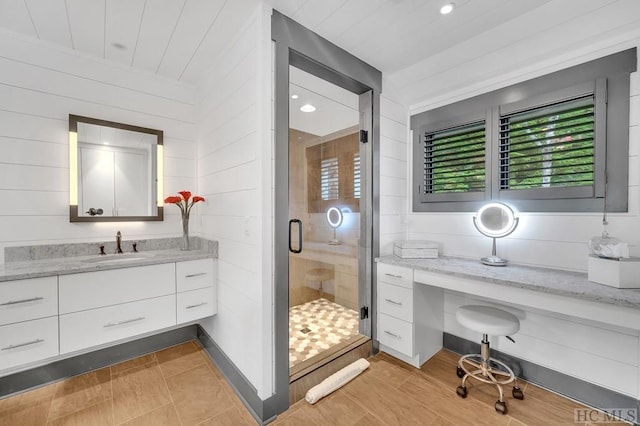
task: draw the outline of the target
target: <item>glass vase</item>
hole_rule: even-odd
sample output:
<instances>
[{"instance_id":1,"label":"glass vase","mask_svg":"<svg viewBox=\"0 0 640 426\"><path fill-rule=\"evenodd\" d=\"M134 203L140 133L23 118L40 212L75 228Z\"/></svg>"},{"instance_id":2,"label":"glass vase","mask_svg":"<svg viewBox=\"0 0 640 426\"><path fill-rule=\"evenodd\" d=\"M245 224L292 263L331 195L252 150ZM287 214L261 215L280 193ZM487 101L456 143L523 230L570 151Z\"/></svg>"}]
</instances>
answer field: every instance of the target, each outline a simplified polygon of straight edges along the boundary
<instances>
[{"instance_id":1,"label":"glass vase","mask_svg":"<svg viewBox=\"0 0 640 426\"><path fill-rule=\"evenodd\" d=\"M190 249L189 244L189 216L187 215L183 215L182 218L182 232L183 230L182 239L181 250L185 251Z\"/></svg>"}]
</instances>

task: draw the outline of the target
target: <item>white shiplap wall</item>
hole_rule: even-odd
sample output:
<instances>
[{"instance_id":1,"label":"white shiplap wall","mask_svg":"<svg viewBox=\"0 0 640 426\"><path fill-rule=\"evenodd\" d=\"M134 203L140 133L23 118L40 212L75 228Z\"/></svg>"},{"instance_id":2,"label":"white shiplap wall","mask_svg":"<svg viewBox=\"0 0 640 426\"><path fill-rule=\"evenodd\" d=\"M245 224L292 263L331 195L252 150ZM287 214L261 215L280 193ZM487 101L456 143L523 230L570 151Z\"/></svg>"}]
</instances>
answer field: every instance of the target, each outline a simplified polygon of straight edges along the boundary
<instances>
[{"instance_id":1,"label":"white shiplap wall","mask_svg":"<svg viewBox=\"0 0 640 426\"><path fill-rule=\"evenodd\" d=\"M0 200L0 264L3 260L4 246L95 241L110 241L118 230L122 231L125 240L179 236L181 231L178 214L168 207L165 222L147 222L90 224L69 222L68 117L70 113L163 130L165 138L165 195L184 189L192 189L195 185L195 163L194 87L166 80L122 66L113 64L2 30L0 34Z\"/></svg>"},{"instance_id":2,"label":"white shiplap wall","mask_svg":"<svg viewBox=\"0 0 640 426\"><path fill-rule=\"evenodd\" d=\"M199 98L197 112L198 134L198 186L201 193L208 201L201 211L202 236L219 241L218 316L201 323L225 353L255 387L260 397L266 399L273 391L273 325L271 262L271 168L272 155L270 134L271 84L270 11L259 5L246 21L240 34L219 59L217 65L198 86Z\"/></svg>"},{"instance_id":3,"label":"white shiplap wall","mask_svg":"<svg viewBox=\"0 0 640 426\"><path fill-rule=\"evenodd\" d=\"M383 85L380 100L380 247L380 255L393 253L393 241L407 239L407 215L408 201L407 196L409 177L407 170L408 153L407 136L407 124L408 108L398 101L399 97L394 89L393 83L383 77Z\"/></svg>"}]
</instances>

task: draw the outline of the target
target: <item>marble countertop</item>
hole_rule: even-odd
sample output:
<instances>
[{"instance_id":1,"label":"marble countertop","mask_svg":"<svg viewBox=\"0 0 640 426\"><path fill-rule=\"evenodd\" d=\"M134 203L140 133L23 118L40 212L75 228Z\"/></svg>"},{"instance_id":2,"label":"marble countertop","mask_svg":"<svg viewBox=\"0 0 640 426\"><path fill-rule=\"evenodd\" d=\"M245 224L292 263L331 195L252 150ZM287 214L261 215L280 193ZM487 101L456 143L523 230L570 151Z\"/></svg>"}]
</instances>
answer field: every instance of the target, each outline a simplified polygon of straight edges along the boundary
<instances>
[{"instance_id":1,"label":"marble countertop","mask_svg":"<svg viewBox=\"0 0 640 426\"><path fill-rule=\"evenodd\" d=\"M193 260L217 257L211 251L203 250L191 250L185 251L174 249L145 251L139 253L111 254L105 256L95 255L55 258L50 259L9 262L0 266L0 282L6 281L77 273L98 271L181 261Z\"/></svg>"},{"instance_id":2,"label":"marble countertop","mask_svg":"<svg viewBox=\"0 0 640 426\"><path fill-rule=\"evenodd\" d=\"M558 270L523 266L512 264L505 267L495 267L484 265L477 260L448 257L440 257L436 259L403 259L394 255L385 255L376 260L381 263L456 276L468 279L473 279L508 286L609 304L636 309L640 309L640 289L620 289L588 281L586 273L571 272Z\"/></svg>"}]
</instances>

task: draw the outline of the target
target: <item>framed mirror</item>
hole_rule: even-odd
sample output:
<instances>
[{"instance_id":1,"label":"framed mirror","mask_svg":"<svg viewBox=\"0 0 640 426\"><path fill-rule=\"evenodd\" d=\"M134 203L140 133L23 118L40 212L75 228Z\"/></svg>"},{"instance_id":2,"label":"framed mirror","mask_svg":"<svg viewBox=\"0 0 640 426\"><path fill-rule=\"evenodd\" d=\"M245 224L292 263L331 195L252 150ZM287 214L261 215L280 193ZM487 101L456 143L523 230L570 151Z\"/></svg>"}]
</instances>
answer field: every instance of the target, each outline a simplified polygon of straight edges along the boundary
<instances>
[{"instance_id":1,"label":"framed mirror","mask_svg":"<svg viewBox=\"0 0 640 426\"><path fill-rule=\"evenodd\" d=\"M70 114L69 120L70 196L70 222L79 222L163 221L162 179L163 167L163 131Z\"/></svg>"},{"instance_id":2,"label":"framed mirror","mask_svg":"<svg viewBox=\"0 0 640 426\"><path fill-rule=\"evenodd\" d=\"M507 265L508 261L497 256L496 251L496 238L506 237L514 231L518 225L519 219L512 208L505 204L501 203L489 203L480 208L473 218L473 222L477 230L484 235L493 239L492 250L492 255L487 257L481 258L481 263L491 266L503 266Z\"/></svg>"}]
</instances>

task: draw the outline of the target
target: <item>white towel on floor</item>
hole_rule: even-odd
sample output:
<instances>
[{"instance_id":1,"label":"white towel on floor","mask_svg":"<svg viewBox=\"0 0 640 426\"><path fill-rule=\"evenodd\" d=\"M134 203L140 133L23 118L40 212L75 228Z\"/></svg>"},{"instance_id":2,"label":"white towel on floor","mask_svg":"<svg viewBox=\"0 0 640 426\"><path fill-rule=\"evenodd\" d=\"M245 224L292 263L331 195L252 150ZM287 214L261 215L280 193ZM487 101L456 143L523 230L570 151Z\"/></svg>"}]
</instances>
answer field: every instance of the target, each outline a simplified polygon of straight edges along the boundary
<instances>
[{"instance_id":1,"label":"white towel on floor","mask_svg":"<svg viewBox=\"0 0 640 426\"><path fill-rule=\"evenodd\" d=\"M356 361L338 371L325 379L319 384L310 389L306 394L305 398L308 403L314 404L323 397L331 393L347 383L369 367L370 363L362 357Z\"/></svg>"}]
</instances>

